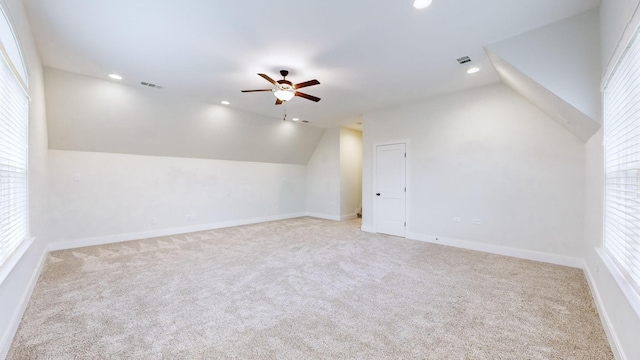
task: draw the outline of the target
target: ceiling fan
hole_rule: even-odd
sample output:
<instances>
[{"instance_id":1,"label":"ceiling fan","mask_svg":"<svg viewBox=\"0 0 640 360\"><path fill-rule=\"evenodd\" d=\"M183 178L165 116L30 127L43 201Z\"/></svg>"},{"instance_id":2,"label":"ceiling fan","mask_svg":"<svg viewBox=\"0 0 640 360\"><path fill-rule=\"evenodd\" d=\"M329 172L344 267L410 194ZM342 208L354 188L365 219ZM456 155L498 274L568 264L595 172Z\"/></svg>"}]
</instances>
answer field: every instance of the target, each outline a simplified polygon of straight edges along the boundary
<instances>
[{"instance_id":1,"label":"ceiling fan","mask_svg":"<svg viewBox=\"0 0 640 360\"><path fill-rule=\"evenodd\" d=\"M275 104L279 105L286 101L291 100L295 95L312 101L317 102L321 100L321 98L297 91L298 89L319 84L321 83L315 79L293 85L294 84L285 78L290 73L286 70L281 70L280 73L283 79L275 81L267 75L259 73L257 74L275 86L273 89L247 90L242 90L242 92L273 92L277 99Z\"/></svg>"}]
</instances>

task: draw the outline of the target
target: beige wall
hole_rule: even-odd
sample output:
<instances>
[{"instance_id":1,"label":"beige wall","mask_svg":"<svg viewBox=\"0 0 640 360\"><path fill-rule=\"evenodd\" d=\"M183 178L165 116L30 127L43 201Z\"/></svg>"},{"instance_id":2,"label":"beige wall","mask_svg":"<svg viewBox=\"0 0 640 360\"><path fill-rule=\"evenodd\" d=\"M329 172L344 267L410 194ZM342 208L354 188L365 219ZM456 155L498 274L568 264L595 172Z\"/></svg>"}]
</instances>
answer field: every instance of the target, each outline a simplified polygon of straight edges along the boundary
<instances>
[{"instance_id":1,"label":"beige wall","mask_svg":"<svg viewBox=\"0 0 640 360\"><path fill-rule=\"evenodd\" d=\"M340 215L342 219L351 218L355 217L356 211L360 206L362 199L362 132L345 128L340 128Z\"/></svg>"}]
</instances>

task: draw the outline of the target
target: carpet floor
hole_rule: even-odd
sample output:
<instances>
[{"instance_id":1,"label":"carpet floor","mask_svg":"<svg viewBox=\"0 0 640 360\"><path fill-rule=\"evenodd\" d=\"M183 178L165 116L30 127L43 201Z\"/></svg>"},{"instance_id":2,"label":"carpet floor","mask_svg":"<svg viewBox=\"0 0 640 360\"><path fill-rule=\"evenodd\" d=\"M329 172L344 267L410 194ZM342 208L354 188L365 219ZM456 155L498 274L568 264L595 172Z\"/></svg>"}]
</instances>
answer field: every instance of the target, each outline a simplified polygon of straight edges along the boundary
<instances>
[{"instance_id":1,"label":"carpet floor","mask_svg":"<svg viewBox=\"0 0 640 360\"><path fill-rule=\"evenodd\" d=\"M253 225L52 252L39 279L9 353L8 359L443 359L613 359L582 270L361 232L358 221L334 222L305 217Z\"/></svg>"}]
</instances>

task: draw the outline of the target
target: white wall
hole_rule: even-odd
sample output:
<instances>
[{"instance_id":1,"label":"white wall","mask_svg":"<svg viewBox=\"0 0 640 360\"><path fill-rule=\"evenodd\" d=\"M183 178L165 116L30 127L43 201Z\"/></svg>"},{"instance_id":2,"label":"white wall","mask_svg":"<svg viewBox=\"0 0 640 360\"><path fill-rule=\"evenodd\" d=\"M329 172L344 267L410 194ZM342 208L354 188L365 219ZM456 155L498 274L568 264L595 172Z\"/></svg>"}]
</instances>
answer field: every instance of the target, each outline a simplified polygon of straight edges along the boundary
<instances>
[{"instance_id":1,"label":"white wall","mask_svg":"<svg viewBox=\"0 0 640 360\"><path fill-rule=\"evenodd\" d=\"M603 192L604 169L603 166L603 130L601 129L586 143L585 168L585 246L583 250L583 256L590 262L596 259L591 259L596 255L593 249L600 247L602 242Z\"/></svg>"},{"instance_id":2,"label":"white wall","mask_svg":"<svg viewBox=\"0 0 640 360\"><path fill-rule=\"evenodd\" d=\"M363 149L363 228L372 228L373 197L372 180L373 147L375 143L404 139L408 140L407 188L407 223L409 236L420 238L436 236L573 257L580 255L583 239L584 144L538 109L505 85L499 84L452 94L377 112L364 114ZM482 225L472 225L472 219L481 219ZM462 217L462 223L453 223L453 217Z\"/></svg>"},{"instance_id":3,"label":"white wall","mask_svg":"<svg viewBox=\"0 0 640 360\"><path fill-rule=\"evenodd\" d=\"M59 248L80 244L109 242L129 238L139 238L143 235L153 236L157 233L194 231L213 227L303 215L305 211L305 165L261 163L203 159L196 159L50 150L50 200L52 221L49 229L52 247ZM193 214L196 219L186 219Z\"/></svg>"},{"instance_id":4,"label":"white wall","mask_svg":"<svg viewBox=\"0 0 640 360\"><path fill-rule=\"evenodd\" d=\"M597 249L602 247L603 167L602 130L590 139L586 146L585 230L584 253L587 274L594 290L594 296L598 301L600 315L607 330L613 350L622 359L640 359L640 301L640 297L621 280L619 271L606 261L607 256L600 257ZM603 83L605 82L629 40L640 22L640 13L631 18L640 2L636 0L602 0L600 13L602 58L603 64Z\"/></svg>"},{"instance_id":5,"label":"white wall","mask_svg":"<svg viewBox=\"0 0 640 360\"><path fill-rule=\"evenodd\" d=\"M333 220L340 220L340 188L341 184L340 165L340 128L326 129L324 134L307 164L307 184L306 207L310 215Z\"/></svg>"},{"instance_id":6,"label":"white wall","mask_svg":"<svg viewBox=\"0 0 640 360\"><path fill-rule=\"evenodd\" d=\"M38 269L45 251L47 240L47 138L47 128L45 114L44 88L42 74L42 68L23 7L21 0L0 0L0 4L12 21L17 36L20 43L30 77L30 93L32 100L29 107L30 114L29 155L30 176L29 193L30 231L35 240L9 275L0 286L0 358L4 358L16 331L30 293L39 273Z\"/></svg>"},{"instance_id":7,"label":"white wall","mask_svg":"<svg viewBox=\"0 0 640 360\"><path fill-rule=\"evenodd\" d=\"M223 105L202 103L173 95L170 88L160 90L141 86L132 86L110 80L99 79L58 70L45 68L45 82L47 93L47 120L49 128L49 148L59 150L89 151L164 156L297 164L306 164L323 133L323 129L299 123L293 123L236 110Z\"/></svg>"},{"instance_id":8,"label":"white wall","mask_svg":"<svg viewBox=\"0 0 640 360\"><path fill-rule=\"evenodd\" d=\"M539 28L494 44L488 45L487 48L547 89L594 120L599 121L600 117L600 95L599 88L601 68L599 38L599 12L597 8L558 22Z\"/></svg>"},{"instance_id":9,"label":"white wall","mask_svg":"<svg viewBox=\"0 0 640 360\"><path fill-rule=\"evenodd\" d=\"M362 199L362 132L345 128L340 128L340 211L341 219L355 218L357 213L356 211L360 206Z\"/></svg>"}]
</instances>

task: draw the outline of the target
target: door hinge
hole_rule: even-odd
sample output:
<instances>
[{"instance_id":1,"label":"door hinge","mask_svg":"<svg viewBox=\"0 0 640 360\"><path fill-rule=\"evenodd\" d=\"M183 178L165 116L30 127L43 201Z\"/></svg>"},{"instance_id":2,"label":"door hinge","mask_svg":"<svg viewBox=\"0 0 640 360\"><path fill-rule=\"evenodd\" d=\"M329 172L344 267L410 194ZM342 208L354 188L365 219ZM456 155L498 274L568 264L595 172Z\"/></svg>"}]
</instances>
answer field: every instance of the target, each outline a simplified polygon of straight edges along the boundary
<instances>
[{"instance_id":1,"label":"door hinge","mask_svg":"<svg viewBox=\"0 0 640 360\"><path fill-rule=\"evenodd\" d=\"M406 192L406 187L404 187L404 192Z\"/></svg>"},{"instance_id":2,"label":"door hinge","mask_svg":"<svg viewBox=\"0 0 640 360\"><path fill-rule=\"evenodd\" d=\"M404 153L404 157L406 158L406 153Z\"/></svg>"},{"instance_id":3,"label":"door hinge","mask_svg":"<svg viewBox=\"0 0 640 360\"><path fill-rule=\"evenodd\" d=\"M404 226L406 227L406 222L404 222Z\"/></svg>"}]
</instances>

